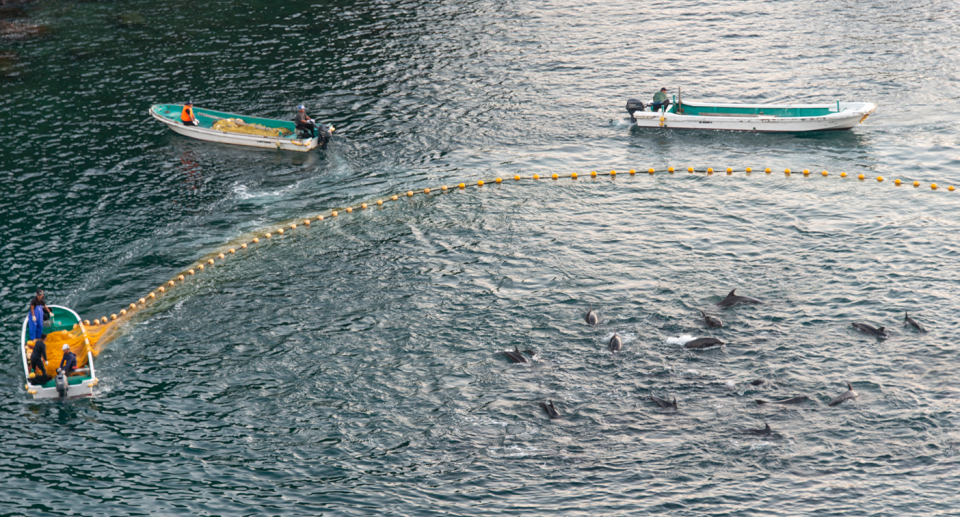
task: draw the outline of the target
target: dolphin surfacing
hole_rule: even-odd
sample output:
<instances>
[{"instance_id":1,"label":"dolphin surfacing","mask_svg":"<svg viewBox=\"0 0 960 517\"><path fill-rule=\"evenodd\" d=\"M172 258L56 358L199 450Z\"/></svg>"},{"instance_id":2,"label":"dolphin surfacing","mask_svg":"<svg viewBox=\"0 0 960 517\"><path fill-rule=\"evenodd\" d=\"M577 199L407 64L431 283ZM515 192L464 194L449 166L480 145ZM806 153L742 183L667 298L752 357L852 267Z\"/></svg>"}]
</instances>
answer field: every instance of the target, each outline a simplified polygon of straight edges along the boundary
<instances>
[{"instance_id":1,"label":"dolphin surfacing","mask_svg":"<svg viewBox=\"0 0 960 517\"><path fill-rule=\"evenodd\" d=\"M674 397L672 401L664 399L651 395L650 399L661 408L669 408L678 409L676 398Z\"/></svg>"},{"instance_id":2,"label":"dolphin surfacing","mask_svg":"<svg viewBox=\"0 0 960 517\"><path fill-rule=\"evenodd\" d=\"M692 349L701 349L713 347L717 346L721 346L725 343L715 338L705 337L701 337L688 342L684 344L684 347Z\"/></svg>"},{"instance_id":3,"label":"dolphin surfacing","mask_svg":"<svg viewBox=\"0 0 960 517\"><path fill-rule=\"evenodd\" d=\"M530 361L521 353L515 345L515 351L505 351L502 353L514 363L530 363ZM527 349L522 352L529 354L532 357L536 355L535 351Z\"/></svg>"},{"instance_id":4,"label":"dolphin surfacing","mask_svg":"<svg viewBox=\"0 0 960 517\"><path fill-rule=\"evenodd\" d=\"M594 326L599 324L599 318L597 314L591 308L585 316L584 318L587 324Z\"/></svg>"},{"instance_id":5,"label":"dolphin surfacing","mask_svg":"<svg viewBox=\"0 0 960 517\"><path fill-rule=\"evenodd\" d=\"M917 329L920 333L926 332L925 328L919 323L915 320L909 316L907 312L905 313L904 325L908 325L912 326Z\"/></svg>"},{"instance_id":6,"label":"dolphin surfacing","mask_svg":"<svg viewBox=\"0 0 960 517\"><path fill-rule=\"evenodd\" d=\"M840 404L848 400L852 400L858 398L858 393L853 390L852 386L848 381L847 385L849 390L845 392L832 400L828 405L833 406Z\"/></svg>"},{"instance_id":7,"label":"dolphin surfacing","mask_svg":"<svg viewBox=\"0 0 960 517\"><path fill-rule=\"evenodd\" d=\"M760 399L755 400L758 405L769 404L790 405L802 403L810 399L806 396L799 396L792 398L772 401L768 401Z\"/></svg>"},{"instance_id":8,"label":"dolphin surfacing","mask_svg":"<svg viewBox=\"0 0 960 517\"><path fill-rule=\"evenodd\" d=\"M618 334L614 334L610 341L608 345L608 350L613 353L622 351L623 345L622 339Z\"/></svg>"},{"instance_id":9,"label":"dolphin surfacing","mask_svg":"<svg viewBox=\"0 0 960 517\"><path fill-rule=\"evenodd\" d=\"M756 304L763 304L761 300L751 297L735 295L735 288L722 300L715 305L726 308L739 304L749 303Z\"/></svg>"},{"instance_id":10,"label":"dolphin surfacing","mask_svg":"<svg viewBox=\"0 0 960 517\"><path fill-rule=\"evenodd\" d=\"M541 402L539 404L543 410L547 413L550 419L559 419L563 418L562 416L555 407L552 401L548 400L547 403Z\"/></svg>"},{"instance_id":11,"label":"dolphin surfacing","mask_svg":"<svg viewBox=\"0 0 960 517\"><path fill-rule=\"evenodd\" d=\"M742 434L763 435L768 436L773 434L772 429L767 422L764 429L745 429L741 431Z\"/></svg>"},{"instance_id":12,"label":"dolphin surfacing","mask_svg":"<svg viewBox=\"0 0 960 517\"><path fill-rule=\"evenodd\" d=\"M701 309L700 312L705 324L709 327L714 328L722 328L723 325L721 320L717 317L705 314Z\"/></svg>"},{"instance_id":13,"label":"dolphin surfacing","mask_svg":"<svg viewBox=\"0 0 960 517\"><path fill-rule=\"evenodd\" d=\"M851 324L855 328L861 331L871 335L875 337L883 339L888 337L885 327L881 327L877 328L869 324L860 322L855 322Z\"/></svg>"}]
</instances>

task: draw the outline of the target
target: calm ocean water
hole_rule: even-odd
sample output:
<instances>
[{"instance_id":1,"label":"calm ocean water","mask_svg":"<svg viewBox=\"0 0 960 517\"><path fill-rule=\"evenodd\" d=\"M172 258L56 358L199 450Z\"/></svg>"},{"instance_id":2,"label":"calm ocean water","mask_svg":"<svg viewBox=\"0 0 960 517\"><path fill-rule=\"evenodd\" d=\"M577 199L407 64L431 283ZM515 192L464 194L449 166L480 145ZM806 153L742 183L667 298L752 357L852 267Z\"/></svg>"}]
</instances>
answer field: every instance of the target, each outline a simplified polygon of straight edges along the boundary
<instances>
[{"instance_id":1,"label":"calm ocean water","mask_svg":"<svg viewBox=\"0 0 960 517\"><path fill-rule=\"evenodd\" d=\"M42 37L0 37L0 312L0 435L0 515L942 515L958 513L957 320L960 193L927 186L960 184L960 8L956 2L490 2L118 2L37 0L0 11L1 22L46 26ZM513 182L402 200L382 210L359 211L262 244L178 289L127 327L99 358L100 392L91 400L39 404L26 396L16 347L28 299L37 287L91 319L116 311L226 244L277 222L424 187L556 172L579 180ZM850 132L780 135L631 130L623 106L628 97L648 98L663 85L691 100L778 102L872 101L880 108ZM174 134L146 115L150 104L189 100L203 107L275 118L290 118L297 103L338 129L330 150L299 155L196 142ZM637 174L591 180L588 172L669 167L735 168L736 174ZM719 337L723 349L690 352L675 343L681 335ZM713 305L733 289L766 302L721 311ZM511 365L501 353L516 346L540 352L532 365ZM892 336L882 342L852 329L854 320L887 326ZM805 395L811 401L797 406L759 406L753 401ZM710 331L698 319L701 308L722 317L725 327ZM849 381L860 395L856 401L828 407ZM537 405L552 399L566 418L550 421ZM929 328L923 335L901 325L905 310ZM679 411L656 408L649 395L678 399ZM614 332L625 338L623 354L605 352ZM603 317L597 328L582 322L590 306ZM774 436L742 434L769 424ZM815 174L783 176L786 167ZM892 185L896 177L923 187Z\"/></svg>"}]
</instances>

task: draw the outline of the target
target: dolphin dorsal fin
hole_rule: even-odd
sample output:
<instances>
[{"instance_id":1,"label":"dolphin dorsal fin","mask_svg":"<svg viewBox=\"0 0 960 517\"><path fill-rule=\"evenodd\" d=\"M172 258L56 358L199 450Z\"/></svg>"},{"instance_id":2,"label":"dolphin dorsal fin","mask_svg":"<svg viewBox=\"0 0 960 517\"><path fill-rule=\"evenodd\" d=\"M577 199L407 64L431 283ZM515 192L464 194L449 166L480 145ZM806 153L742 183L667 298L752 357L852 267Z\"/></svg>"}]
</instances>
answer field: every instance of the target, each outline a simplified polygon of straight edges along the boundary
<instances>
[{"instance_id":1,"label":"dolphin dorsal fin","mask_svg":"<svg viewBox=\"0 0 960 517\"><path fill-rule=\"evenodd\" d=\"M879 328L878 331L882 333L885 333L885 326L884 328L883 326Z\"/></svg>"},{"instance_id":2,"label":"dolphin dorsal fin","mask_svg":"<svg viewBox=\"0 0 960 517\"><path fill-rule=\"evenodd\" d=\"M672 404L676 409L677 407L677 402L675 397L674 396L672 403Z\"/></svg>"},{"instance_id":3,"label":"dolphin dorsal fin","mask_svg":"<svg viewBox=\"0 0 960 517\"><path fill-rule=\"evenodd\" d=\"M909 319L908 311L907 313L905 310L905 321Z\"/></svg>"},{"instance_id":4,"label":"dolphin dorsal fin","mask_svg":"<svg viewBox=\"0 0 960 517\"><path fill-rule=\"evenodd\" d=\"M729 298L735 296L735 289L733 289L727 296L726 298Z\"/></svg>"},{"instance_id":5,"label":"dolphin dorsal fin","mask_svg":"<svg viewBox=\"0 0 960 517\"><path fill-rule=\"evenodd\" d=\"M853 391L852 385L848 382L847 383L848 389L851 391Z\"/></svg>"},{"instance_id":6,"label":"dolphin dorsal fin","mask_svg":"<svg viewBox=\"0 0 960 517\"><path fill-rule=\"evenodd\" d=\"M765 431L769 432L773 431L772 430L767 422L765 425Z\"/></svg>"},{"instance_id":7,"label":"dolphin dorsal fin","mask_svg":"<svg viewBox=\"0 0 960 517\"><path fill-rule=\"evenodd\" d=\"M520 353L516 345L515 348L515 353L519 353L518 354Z\"/></svg>"}]
</instances>

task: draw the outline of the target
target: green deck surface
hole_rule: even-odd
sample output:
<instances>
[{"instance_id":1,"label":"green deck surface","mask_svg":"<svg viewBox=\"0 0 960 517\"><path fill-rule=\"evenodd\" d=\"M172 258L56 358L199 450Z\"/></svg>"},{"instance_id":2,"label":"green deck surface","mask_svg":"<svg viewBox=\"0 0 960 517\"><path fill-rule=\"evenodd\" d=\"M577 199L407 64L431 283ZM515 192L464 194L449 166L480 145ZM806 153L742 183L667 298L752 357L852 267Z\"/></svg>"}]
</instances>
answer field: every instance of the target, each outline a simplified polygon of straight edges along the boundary
<instances>
[{"instance_id":1,"label":"green deck surface","mask_svg":"<svg viewBox=\"0 0 960 517\"><path fill-rule=\"evenodd\" d=\"M193 107L194 114L201 128L212 129L212 127L220 118L239 118L249 124L256 124L271 128L281 128L289 130L291 134L283 138L294 139L296 132L295 124L292 120L288 121L256 117L245 115L222 112L201 108ZM170 119L179 123L183 105L177 105L161 104L151 107L152 111L158 115L165 118Z\"/></svg>"},{"instance_id":2,"label":"green deck surface","mask_svg":"<svg viewBox=\"0 0 960 517\"><path fill-rule=\"evenodd\" d=\"M826 107L790 108L760 107L730 107L708 106L693 106L683 105L683 115L692 116L709 116L713 114L738 115L767 115L785 118L812 117L824 116L836 112ZM669 111L674 112L674 104Z\"/></svg>"}]
</instances>

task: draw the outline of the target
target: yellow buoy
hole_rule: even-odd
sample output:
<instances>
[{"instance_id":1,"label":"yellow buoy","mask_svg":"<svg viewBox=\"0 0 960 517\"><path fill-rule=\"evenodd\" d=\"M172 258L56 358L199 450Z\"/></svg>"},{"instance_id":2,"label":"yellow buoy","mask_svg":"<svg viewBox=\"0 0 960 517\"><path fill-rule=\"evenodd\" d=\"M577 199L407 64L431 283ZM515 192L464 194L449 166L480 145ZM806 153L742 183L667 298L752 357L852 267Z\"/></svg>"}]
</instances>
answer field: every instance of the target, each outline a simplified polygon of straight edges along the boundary
<instances>
[{"instance_id":1,"label":"yellow buoy","mask_svg":"<svg viewBox=\"0 0 960 517\"><path fill-rule=\"evenodd\" d=\"M414 192L412 191L408 191L407 194L408 197L412 197L414 194Z\"/></svg>"},{"instance_id":2,"label":"yellow buoy","mask_svg":"<svg viewBox=\"0 0 960 517\"><path fill-rule=\"evenodd\" d=\"M222 253L221 252L218 256L221 260L225 259L225 255Z\"/></svg>"},{"instance_id":3,"label":"yellow buoy","mask_svg":"<svg viewBox=\"0 0 960 517\"><path fill-rule=\"evenodd\" d=\"M203 264L199 264L197 269L202 271L205 267Z\"/></svg>"},{"instance_id":4,"label":"yellow buoy","mask_svg":"<svg viewBox=\"0 0 960 517\"><path fill-rule=\"evenodd\" d=\"M175 286L175 281L172 280L168 282L168 285L172 287Z\"/></svg>"},{"instance_id":5,"label":"yellow buoy","mask_svg":"<svg viewBox=\"0 0 960 517\"><path fill-rule=\"evenodd\" d=\"M649 174L653 174L655 173L655 169L653 168L649 168L648 171Z\"/></svg>"},{"instance_id":6,"label":"yellow buoy","mask_svg":"<svg viewBox=\"0 0 960 517\"><path fill-rule=\"evenodd\" d=\"M635 170L634 169L630 169L628 173L632 175L635 174Z\"/></svg>"},{"instance_id":7,"label":"yellow buoy","mask_svg":"<svg viewBox=\"0 0 960 517\"><path fill-rule=\"evenodd\" d=\"M208 264L212 265L214 264L214 260L212 259L207 260Z\"/></svg>"},{"instance_id":8,"label":"yellow buoy","mask_svg":"<svg viewBox=\"0 0 960 517\"><path fill-rule=\"evenodd\" d=\"M127 312L126 309L122 309L120 312L121 317L122 316L126 315ZM74 325L74 330L76 327L76 325Z\"/></svg>"},{"instance_id":9,"label":"yellow buoy","mask_svg":"<svg viewBox=\"0 0 960 517\"><path fill-rule=\"evenodd\" d=\"M610 176L616 176L617 172L615 170L611 170L610 172Z\"/></svg>"},{"instance_id":10,"label":"yellow buoy","mask_svg":"<svg viewBox=\"0 0 960 517\"><path fill-rule=\"evenodd\" d=\"M848 175L844 172L841 172L840 176L843 178L844 178Z\"/></svg>"},{"instance_id":11,"label":"yellow buoy","mask_svg":"<svg viewBox=\"0 0 960 517\"><path fill-rule=\"evenodd\" d=\"M809 175L810 171L808 169L804 169L803 172L804 175L807 176Z\"/></svg>"},{"instance_id":12,"label":"yellow buoy","mask_svg":"<svg viewBox=\"0 0 960 517\"><path fill-rule=\"evenodd\" d=\"M391 198L391 200L395 201L398 200L398 196L397 195L393 195Z\"/></svg>"},{"instance_id":13,"label":"yellow buoy","mask_svg":"<svg viewBox=\"0 0 960 517\"><path fill-rule=\"evenodd\" d=\"M675 171L676 170L672 167L668 167L668 172L670 173L674 173Z\"/></svg>"},{"instance_id":14,"label":"yellow buoy","mask_svg":"<svg viewBox=\"0 0 960 517\"><path fill-rule=\"evenodd\" d=\"M135 310L136 309L136 305L132 303L129 306L131 310Z\"/></svg>"},{"instance_id":15,"label":"yellow buoy","mask_svg":"<svg viewBox=\"0 0 960 517\"><path fill-rule=\"evenodd\" d=\"M519 175L515 175L514 178L515 180L519 181L521 178L521 176Z\"/></svg>"},{"instance_id":16,"label":"yellow buoy","mask_svg":"<svg viewBox=\"0 0 960 517\"><path fill-rule=\"evenodd\" d=\"M331 211L331 216L334 217L338 217L338 212L336 211Z\"/></svg>"},{"instance_id":17,"label":"yellow buoy","mask_svg":"<svg viewBox=\"0 0 960 517\"><path fill-rule=\"evenodd\" d=\"M165 287L161 286L157 289L161 292L165 292Z\"/></svg>"},{"instance_id":18,"label":"yellow buoy","mask_svg":"<svg viewBox=\"0 0 960 517\"><path fill-rule=\"evenodd\" d=\"M154 292L150 292L148 296L150 299L154 299L156 296Z\"/></svg>"},{"instance_id":19,"label":"yellow buoy","mask_svg":"<svg viewBox=\"0 0 960 517\"><path fill-rule=\"evenodd\" d=\"M878 176L877 179L878 182L882 182L883 181L883 177L882 176Z\"/></svg>"},{"instance_id":20,"label":"yellow buoy","mask_svg":"<svg viewBox=\"0 0 960 517\"><path fill-rule=\"evenodd\" d=\"M265 236L267 238L272 238L272 234L270 233L266 233Z\"/></svg>"},{"instance_id":21,"label":"yellow buoy","mask_svg":"<svg viewBox=\"0 0 960 517\"><path fill-rule=\"evenodd\" d=\"M914 187L919 187L920 184L919 181L914 181L913 184Z\"/></svg>"},{"instance_id":22,"label":"yellow buoy","mask_svg":"<svg viewBox=\"0 0 960 517\"><path fill-rule=\"evenodd\" d=\"M188 269L188 274L192 275L196 274L195 273L194 269L190 269L189 271Z\"/></svg>"},{"instance_id":23,"label":"yellow buoy","mask_svg":"<svg viewBox=\"0 0 960 517\"><path fill-rule=\"evenodd\" d=\"M822 176L826 177L828 176L828 172L825 170L823 170L821 174L822 174Z\"/></svg>"},{"instance_id":24,"label":"yellow buoy","mask_svg":"<svg viewBox=\"0 0 960 517\"><path fill-rule=\"evenodd\" d=\"M425 188L424 191L425 194L429 194L431 191L431 189L429 188ZM366 205L364 204L362 204L362 208L366 208Z\"/></svg>"},{"instance_id":25,"label":"yellow buoy","mask_svg":"<svg viewBox=\"0 0 960 517\"><path fill-rule=\"evenodd\" d=\"M752 171L753 170L749 167L748 166L745 170L746 173L751 173Z\"/></svg>"},{"instance_id":26,"label":"yellow buoy","mask_svg":"<svg viewBox=\"0 0 960 517\"><path fill-rule=\"evenodd\" d=\"M320 215L317 218L318 221L320 221L324 220L324 216ZM256 240L255 238L255 242L257 242Z\"/></svg>"},{"instance_id":27,"label":"yellow buoy","mask_svg":"<svg viewBox=\"0 0 960 517\"><path fill-rule=\"evenodd\" d=\"M345 210L348 213L352 213L352 208L350 207L346 207Z\"/></svg>"},{"instance_id":28,"label":"yellow buoy","mask_svg":"<svg viewBox=\"0 0 960 517\"><path fill-rule=\"evenodd\" d=\"M694 172L694 168L692 167L688 167L687 169L689 173L693 173Z\"/></svg>"},{"instance_id":29,"label":"yellow buoy","mask_svg":"<svg viewBox=\"0 0 960 517\"><path fill-rule=\"evenodd\" d=\"M90 321L89 320L85 320L84 319L83 324L88 326L90 325ZM141 303L144 303L143 300L144 299L141 299Z\"/></svg>"},{"instance_id":30,"label":"yellow buoy","mask_svg":"<svg viewBox=\"0 0 960 517\"><path fill-rule=\"evenodd\" d=\"M291 223L289 227L291 229L296 229L297 225L295 223Z\"/></svg>"},{"instance_id":31,"label":"yellow buoy","mask_svg":"<svg viewBox=\"0 0 960 517\"><path fill-rule=\"evenodd\" d=\"M502 182L502 179L499 177L498 176L495 180L495 183L499 183L498 184Z\"/></svg>"},{"instance_id":32,"label":"yellow buoy","mask_svg":"<svg viewBox=\"0 0 960 517\"><path fill-rule=\"evenodd\" d=\"M591 171L591 177L595 177L597 176L597 172L595 171Z\"/></svg>"},{"instance_id":33,"label":"yellow buoy","mask_svg":"<svg viewBox=\"0 0 960 517\"><path fill-rule=\"evenodd\" d=\"M186 280L185 279L184 275L180 275L176 278L179 280L182 281Z\"/></svg>"},{"instance_id":34,"label":"yellow buoy","mask_svg":"<svg viewBox=\"0 0 960 517\"><path fill-rule=\"evenodd\" d=\"M894 183L896 184L894 185L900 186L901 184L901 180L899 179L895 179Z\"/></svg>"},{"instance_id":35,"label":"yellow buoy","mask_svg":"<svg viewBox=\"0 0 960 517\"><path fill-rule=\"evenodd\" d=\"M733 172L732 168L728 167L726 170L727 173L729 174Z\"/></svg>"},{"instance_id":36,"label":"yellow buoy","mask_svg":"<svg viewBox=\"0 0 960 517\"><path fill-rule=\"evenodd\" d=\"M557 178L558 180L558 176L555 172L552 176L552 179L556 180Z\"/></svg>"},{"instance_id":37,"label":"yellow buoy","mask_svg":"<svg viewBox=\"0 0 960 517\"><path fill-rule=\"evenodd\" d=\"M117 319L117 315L115 314L111 314L111 320L115 320Z\"/></svg>"},{"instance_id":38,"label":"yellow buoy","mask_svg":"<svg viewBox=\"0 0 960 517\"><path fill-rule=\"evenodd\" d=\"M707 171L708 174L712 174L714 172L712 168L708 168Z\"/></svg>"},{"instance_id":39,"label":"yellow buoy","mask_svg":"<svg viewBox=\"0 0 960 517\"><path fill-rule=\"evenodd\" d=\"M770 168L765 168L765 173L770 174L772 172Z\"/></svg>"},{"instance_id":40,"label":"yellow buoy","mask_svg":"<svg viewBox=\"0 0 960 517\"><path fill-rule=\"evenodd\" d=\"M483 186L484 184L485 183L481 180L480 179L477 183L478 186Z\"/></svg>"},{"instance_id":41,"label":"yellow buoy","mask_svg":"<svg viewBox=\"0 0 960 517\"><path fill-rule=\"evenodd\" d=\"M442 191L444 191L448 190L448 187L446 185L442 185L441 188Z\"/></svg>"},{"instance_id":42,"label":"yellow buoy","mask_svg":"<svg viewBox=\"0 0 960 517\"><path fill-rule=\"evenodd\" d=\"M791 174L791 170L788 168L784 169L785 175L789 175Z\"/></svg>"},{"instance_id":43,"label":"yellow buoy","mask_svg":"<svg viewBox=\"0 0 960 517\"><path fill-rule=\"evenodd\" d=\"M283 230L282 228L277 230L278 234L281 234L281 236L284 232L284 228Z\"/></svg>"},{"instance_id":44,"label":"yellow buoy","mask_svg":"<svg viewBox=\"0 0 960 517\"><path fill-rule=\"evenodd\" d=\"M865 175L863 174L859 174L858 177L859 180L863 180L865 179Z\"/></svg>"},{"instance_id":45,"label":"yellow buoy","mask_svg":"<svg viewBox=\"0 0 960 517\"><path fill-rule=\"evenodd\" d=\"M948 186L948 191L954 191L954 186L950 185L952 186Z\"/></svg>"},{"instance_id":46,"label":"yellow buoy","mask_svg":"<svg viewBox=\"0 0 960 517\"><path fill-rule=\"evenodd\" d=\"M578 176L576 172L574 172L571 174L571 178L573 179L577 179Z\"/></svg>"},{"instance_id":47,"label":"yellow buoy","mask_svg":"<svg viewBox=\"0 0 960 517\"><path fill-rule=\"evenodd\" d=\"M377 200L377 205L379 206L383 204L383 201L381 200Z\"/></svg>"},{"instance_id":48,"label":"yellow buoy","mask_svg":"<svg viewBox=\"0 0 960 517\"><path fill-rule=\"evenodd\" d=\"M533 177L534 180L539 180L540 178L541 177L537 174L534 174Z\"/></svg>"},{"instance_id":49,"label":"yellow buoy","mask_svg":"<svg viewBox=\"0 0 960 517\"><path fill-rule=\"evenodd\" d=\"M465 184L463 183L461 183L457 186L461 189L464 189L465 188Z\"/></svg>"},{"instance_id":50,"label":"yellow buoy","mask_svg":"<svg viewBox=\"0 0 960 517\"><path fill-rule=\"evenodd\" d=\"M95 319L93 322L93 325L98 325L100 324L100 320L99 319Z\"/></svg>"},{"instance_id":51,"label":"yellow buoy","mask_svg":"<svg viewBox=\"0 0 960 517\"><path fill-rule=\"evenodd\" d=\"M303 222L304 225L308 225L308 227L311 223L309 219L305 219Z\"/></svg>"},{"instance_id":52,"label":"yellow buoy","mask_svg":"<svg viewBox=\"0 0 960 517\"><path fill-rule=\"evenodd\" d=\"M235 253L235 249L234 248L230 248L229 251L229 253L233 254ZM307 224L309 224L308 222Z\"/></svg>"},{"instance_id":53,"label":"yellow buoy","mask_svg":"<svg viewBox=\"0 0 960 517\"><path fill-rule=\"evenodd\" d=\"M938 187L936 183L932 183L934 184L931 184L931 188L932 190L936 190Z\"/></svg>"}]
</instances>

